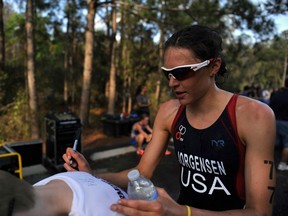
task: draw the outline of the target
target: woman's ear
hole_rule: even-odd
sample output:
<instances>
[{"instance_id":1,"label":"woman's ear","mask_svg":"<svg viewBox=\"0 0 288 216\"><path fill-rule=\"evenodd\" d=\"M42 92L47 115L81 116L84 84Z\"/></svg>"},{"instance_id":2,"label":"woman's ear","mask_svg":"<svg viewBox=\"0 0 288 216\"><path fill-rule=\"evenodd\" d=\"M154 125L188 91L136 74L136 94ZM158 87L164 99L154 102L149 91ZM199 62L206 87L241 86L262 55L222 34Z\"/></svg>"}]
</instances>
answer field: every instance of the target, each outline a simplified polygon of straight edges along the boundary
<instances>
[{"instance_id":1,"label":"woman's ear","mask_svg":"<svg viewBox=\"0 0 288 216\"><path fill-rule=\"evenodd\" d=\"M221 58L215 58L213 61L212 59L211 66L212 69L210 73L210 77L215 76L218 72L221 66L222 60L221 62Z\"/></svg>"}]
</instances>

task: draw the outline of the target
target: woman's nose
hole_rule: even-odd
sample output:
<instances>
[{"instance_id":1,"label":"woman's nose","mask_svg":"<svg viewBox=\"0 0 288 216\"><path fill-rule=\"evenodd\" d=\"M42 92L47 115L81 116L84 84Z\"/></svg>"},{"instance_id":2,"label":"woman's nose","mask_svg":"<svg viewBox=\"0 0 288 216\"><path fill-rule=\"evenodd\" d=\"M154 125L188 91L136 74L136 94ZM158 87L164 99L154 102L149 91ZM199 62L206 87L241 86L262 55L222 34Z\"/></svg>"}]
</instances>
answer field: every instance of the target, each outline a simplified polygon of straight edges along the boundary
<instances>
[{"instance_id":1,"label":"woman's nose","mask_svg":"<svg viewBox=\"0 0 288 216\"><path fill-rule=\"evenodd\" d=\"M173 78L173 77L170 76L169 79L169 87L173 87L179 84L179 81L178 80Z\"/></svg>"}]
</instances>

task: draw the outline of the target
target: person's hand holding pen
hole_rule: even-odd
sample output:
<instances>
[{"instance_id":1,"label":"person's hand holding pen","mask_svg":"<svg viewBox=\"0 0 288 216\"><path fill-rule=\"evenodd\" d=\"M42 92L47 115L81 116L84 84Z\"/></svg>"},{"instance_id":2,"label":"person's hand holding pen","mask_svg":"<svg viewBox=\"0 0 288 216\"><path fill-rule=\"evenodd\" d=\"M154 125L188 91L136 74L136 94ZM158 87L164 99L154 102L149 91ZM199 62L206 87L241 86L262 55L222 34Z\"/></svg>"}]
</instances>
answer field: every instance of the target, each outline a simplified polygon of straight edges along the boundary
<instances>
[{"instance_id":1,"label":"person's hand holding pen","mask_svg":"<svg viewBox=\"0 0 288 216\"><path fill-rule=\"evenodd\" d=\"M89 164L85 158L81 153L77 151L77 146L80 138L81 130L80 128L77 132L73 147L74 148L69 147L66 149L66 153L61 157L65 160L64 167L67 171L76 171L76 170L92 173L92 171L89 165Z\"/></svg>"},{"instance_id":2,"label":"person's hand holding pen","mask_svg":"<svg viewBox=\"0 0 288 216\"><path fill-rule=\"evenodd\" d=\"M77 130L73 146L72 150L76 153L77 152L77 148L81 134L81 128L77 128L79 129ZM78 163L75 159L74 160L75 156L74 157L71 155L69 155L69 164L74 170L78 170ZM65 161L66 163L68 162L66 161ZM64 160L64 157L63 158Z\"/></svg>"},{"instance_id":3,"label":"person's hand holding pen","mask_svg":"<svg viewBox=\"0 0 288 216\"><path fill-rule=\"evenodd\" d=\"M80 138L81 132L81 128L78 128L74 142L73 147L73 149L76 153L78 144ZM71 165L76 162L74 160L72 157L70 160L70 165Z\"/></svg>"}]
</instances>

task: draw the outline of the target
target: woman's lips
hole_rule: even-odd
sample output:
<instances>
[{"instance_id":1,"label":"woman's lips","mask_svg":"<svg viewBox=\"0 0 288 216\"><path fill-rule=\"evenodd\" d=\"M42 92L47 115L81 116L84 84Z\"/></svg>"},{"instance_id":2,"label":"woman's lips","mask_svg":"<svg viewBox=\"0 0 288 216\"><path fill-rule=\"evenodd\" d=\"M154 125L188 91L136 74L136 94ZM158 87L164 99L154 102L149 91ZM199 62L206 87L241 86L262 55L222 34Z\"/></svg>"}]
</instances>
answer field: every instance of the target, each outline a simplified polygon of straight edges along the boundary
<instances>
[{"instance_id":1,"label":"woman's lips","mask_svg":"<svg viewBox=\"0 0 288 216\"><path fill-rule=\"evenodd\" d=\"M175 93L177 98L181 99L182 98L185 96L186 92L184 92L176 91Z\"/></svg>"}]
</instances>

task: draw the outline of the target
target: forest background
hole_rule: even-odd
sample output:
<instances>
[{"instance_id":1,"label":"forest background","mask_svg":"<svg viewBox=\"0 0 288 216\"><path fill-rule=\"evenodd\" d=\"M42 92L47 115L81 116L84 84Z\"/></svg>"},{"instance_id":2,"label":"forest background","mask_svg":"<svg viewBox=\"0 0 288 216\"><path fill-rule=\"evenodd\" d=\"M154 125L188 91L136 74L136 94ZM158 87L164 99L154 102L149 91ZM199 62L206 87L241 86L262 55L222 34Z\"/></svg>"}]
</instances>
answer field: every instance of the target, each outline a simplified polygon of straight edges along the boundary
<instances>
[{"instance_id":1,"label":"forest background","mask_svg":"<svg viewBox=\"0 0 288 216\"><path fill-rule=\"evenodd\" d=\"M288 30L278 33L272 15L288 14L288 3L284 0L261 1L259 4L248 0L137 0L113 0L109 1L91 0L0 0L0 131L0 143L41 138L44 134L44 119L48 112L74 112L81 120L84 129L92 129L94 134L101 130L101 123L100 119L103 114L117 115L121 113L130 113L135 103L135 92L138 85L145 83L152 103L151 110L152 121L160 104L173 96L160 69L163 63L163 43L176 30L195 23L216 28L223 37L224 57L228 65L229 75L219 82L220 87L233 92L240 92L245 85L256 86L261 84L270 90L282 87L287 72ZM254 36L248 35L246 30L252 32Z\"/></svg>"}]
</instances>

